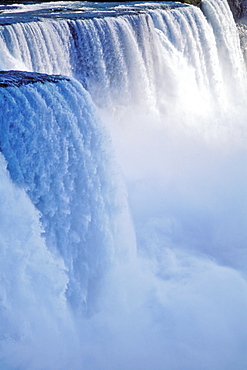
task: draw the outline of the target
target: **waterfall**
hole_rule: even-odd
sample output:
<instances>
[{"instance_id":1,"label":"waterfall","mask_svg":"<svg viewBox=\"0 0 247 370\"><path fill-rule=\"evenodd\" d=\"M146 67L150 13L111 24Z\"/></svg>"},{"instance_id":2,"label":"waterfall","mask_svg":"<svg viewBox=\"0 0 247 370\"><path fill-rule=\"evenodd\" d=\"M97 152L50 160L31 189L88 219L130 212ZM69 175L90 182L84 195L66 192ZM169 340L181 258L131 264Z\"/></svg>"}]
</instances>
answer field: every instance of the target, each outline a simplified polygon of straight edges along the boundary
<instances>
[{"instance_id":1,"label":"waterfall","mask_svg":"<svg viewBox=\"0 0 247 370\"><path fill-rule=\"evenodd\" d=\"M88 291L88 283L94 285L94 275L100 275L101 271L117 252L113 246L115 222L121 212L123 201L120 194L117 202L117 189L120 185L109 172L113 174L113 169L110 164L109 151L110 144L106 134L98 122L93 103L88 95L78 83L70 81L66 78L47 75L28 74L15 72L0 72L3 86L1 94L1 149L8 163L8 169L13 180L17 185L24 188L35 206L41 213L41 220L45 230L44 234L48 248L54 252L58 250L63 257L70 276L69 288L67 293L74 302L85 306L93 295L93 287Z\"/></svg>"},{"instance_id":2,"label":"waterfall","mask_svg":"<svg viewBox=\"0 0 247 370\"><path fill-rule=\"evenodd\" d=\"M14 69L53 74L61 74L76 77L90 93L97 105L103 105L110 104L109 100L113 101L113 105L135 103L141 100L151 104L155 102L160 94L159 87L161 78L165 78L171 86L162 87L161 93L170 93L170 88L177 84L176 80L178 63L177 59L181 59L195 79L199 89L204 89L209 84L214 84L213 88L218 88L214 85L222 83L222 72L214 42L220 39L219 35L215 38L201 11L190 7L178 7L169 11L162 9L149 9L147 13L112 17L70 20L55 20L18 23L3 26L1 32L1 41L3 52L1 69ZM219 21L225 21L225 28L228 32L224 39L218 41L225 49L229 50L229 43L237 50L236 35L236 27L229 20L229 13L227 18ZM225 56L233 59L235 55L229 53ZM233 65L229 72L235 71Z\"/></svg>"},{"instance_id":3,"label":"waterfall","mask_svg":"<svg viewBox=\"0 0 247 370\"><path fill-rule=\"evenodd\" d=\"M0 368L4 370L84 370L120 369L166 370L185 369L226 370L245 369L247 365L247 324L246 239L247 235L246 188L246 68L235 23L226 0L202 0L201 8L175 2L92 3L67 1L44 3L2 5L0 16L0 189L0 266Z\"/></svg>"}]
</instances>

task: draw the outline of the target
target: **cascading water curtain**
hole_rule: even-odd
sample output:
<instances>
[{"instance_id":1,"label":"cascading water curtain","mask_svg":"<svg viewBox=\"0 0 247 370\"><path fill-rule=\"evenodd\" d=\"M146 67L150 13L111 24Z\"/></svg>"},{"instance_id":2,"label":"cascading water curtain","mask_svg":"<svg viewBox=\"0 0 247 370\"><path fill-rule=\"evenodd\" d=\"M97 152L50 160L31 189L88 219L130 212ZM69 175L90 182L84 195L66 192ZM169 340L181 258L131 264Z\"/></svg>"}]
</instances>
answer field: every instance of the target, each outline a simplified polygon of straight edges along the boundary
<instances>
[{"instance_id":1,"label":"cascading water curtain","mask_svg":"<svg viewBox=\"0 0 247 370\"><path fill-rule=\"evenodd\" d=\"M247 247L247 185L246 71L236 26L226 0L202 0L201 8L175 2L134 2L126 3L62 2L2 5L0 17L0 274L0 370L154 370L247 370L247 283L246 279Z\"/></svg>"}]
</instances>

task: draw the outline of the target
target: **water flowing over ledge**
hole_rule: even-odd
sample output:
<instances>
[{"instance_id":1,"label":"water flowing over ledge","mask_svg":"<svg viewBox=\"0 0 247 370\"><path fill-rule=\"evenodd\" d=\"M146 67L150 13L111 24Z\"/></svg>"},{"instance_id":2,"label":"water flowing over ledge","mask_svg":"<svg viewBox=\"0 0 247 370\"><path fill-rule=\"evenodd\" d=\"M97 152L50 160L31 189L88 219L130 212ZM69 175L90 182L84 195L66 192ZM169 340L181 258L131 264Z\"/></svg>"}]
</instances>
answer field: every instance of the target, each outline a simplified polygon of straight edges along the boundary
<instances>
[{"instance_id":1,"label":"water flowing over ledge","mask_svg":"<svg viewBox=\"0 0 247 370\"><path fill-rule=\"evenodd\" d=\"M4 87L17 86L17 87L25 85L39 82L43 83L50 82L56 83L60 81L66 80L69 81L68 77L63 76L55 75L57 76L51 75L46 75L42 74L42 75L34 72L30 72L26 73L21 71L0 71L0 87Z\"/></svg>"},{"instance_id":2,"label":"water flowing over ledge","mask_svg":"<svg viewBox=\"0 0 247 370\"><path fill-rule=\"evenodd\" d=\"M0 368L6 370L79 370L124 369L163 370L188 369L223 370L245 369L247 361L246 334L247 283L246 279L247 201L246 158L247 131L246 124L246 72L237 30L226 0L203 0L201 8L169 2L98 4L96 8L89 3L60 2L2 7L0 18L0 170L1 174L0 211Z\"/></svg>"},{"instance_id":3,"label":"water flowing over ledge","mask_svg":"<svg viewBox=\"0 0 247 370\"><path fill-rule=\"evenodd\" d=\"M143 2L145 1L127 2L120 3L114 2L99 2L69 1L57 1L55 2L26 4L15 4L7 6L1 6L0 20L0 24L36 21L43 19L76 19L98 18L105 17L115 17L123 15L134 15L143 14L150 9L172 9L177 7L188 6L177 2L169 1L162 1L157 4L157 1Z\"/></svg>"}]
</instances>

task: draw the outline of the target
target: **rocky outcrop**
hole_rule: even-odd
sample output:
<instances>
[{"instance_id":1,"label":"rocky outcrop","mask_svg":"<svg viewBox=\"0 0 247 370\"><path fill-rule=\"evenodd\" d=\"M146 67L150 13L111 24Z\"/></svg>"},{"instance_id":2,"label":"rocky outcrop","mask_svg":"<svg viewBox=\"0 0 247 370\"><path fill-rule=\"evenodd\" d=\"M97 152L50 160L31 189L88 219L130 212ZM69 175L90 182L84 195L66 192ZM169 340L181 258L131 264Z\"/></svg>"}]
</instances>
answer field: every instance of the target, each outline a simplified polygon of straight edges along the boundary
<instances>
[{"instance_id":1,"label":"rocky outcrop","mask_svg":"<svg viewBox=\"0 0 247 370\"><path fill-rule=\"evenodd\" d=\"M199 6L200 6L201 0L181 0L181 2L194 5Z\"/></svg>"},{"instance_id":2,"label":"rocky outcrop","mask_svg":"<svg viewBox=\"0 0 247 370\"><path fill-rule=\"evenodd\" d=\"M242 15L242 6L243 0L228 0L228 2L232 12L235 19L236 20L240 19Z\"/></svg>"},{"instance_id":3,"label":"rocky outcrop","mask_svg":"<svg viewBox=\"0 0 247 370\"><path fill-rule=\"evenodd\" d=\"M247 0L227 0L231 9L232 12L235 20L237 20L241 18L243 11L243 5L245 2L246 13L247 11ZM201 0L177 0L183 3L191 4L193 5L200 6L201 2Z\"/></svg>"},{"instance_id":4,"label":"rocky outcrop","mask_svg":"<svg viewBox=\"0 0 247 370\"><path fill-rule=\"evenodd\" d=\"M245 2L247 7L247 0L227 0L231 9L232 12L235 19L236 20L240 19L242 15L242 13L243 3ZM191 4L193 5L200 6L201 2L201 0L177 0L183 3Z\"/></svg>"}]
</instances>

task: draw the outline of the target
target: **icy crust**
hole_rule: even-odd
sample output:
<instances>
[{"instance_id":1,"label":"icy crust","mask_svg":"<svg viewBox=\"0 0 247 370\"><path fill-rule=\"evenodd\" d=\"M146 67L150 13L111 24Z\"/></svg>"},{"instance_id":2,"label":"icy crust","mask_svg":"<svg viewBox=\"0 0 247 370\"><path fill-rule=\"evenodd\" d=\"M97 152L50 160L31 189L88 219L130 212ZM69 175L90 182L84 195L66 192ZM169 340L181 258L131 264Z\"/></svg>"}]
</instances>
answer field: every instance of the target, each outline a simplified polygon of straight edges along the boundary
<instances>
[{"instance_id":1,"label":"icy crust","mask_svg":"<svg viewBox=\"0 0 247 370\"><path fill-rule=\"evenodd\" d=\"M69 79L64 76L56 75L50 75L37 73L33 72L17 71L12 70L14 71L0 71L0 87L7 87L14 86L18 87L39 82L44 83L48 82L51 83L56 83L60 81L69 81Z\"/></svg>"}]
</instances>

